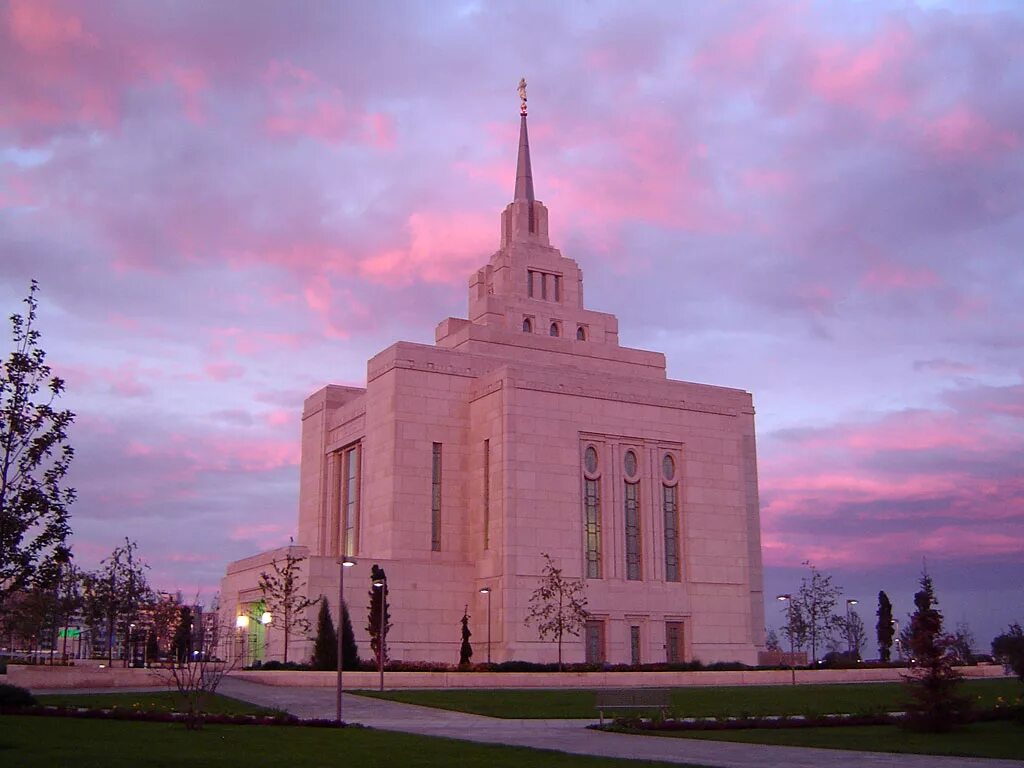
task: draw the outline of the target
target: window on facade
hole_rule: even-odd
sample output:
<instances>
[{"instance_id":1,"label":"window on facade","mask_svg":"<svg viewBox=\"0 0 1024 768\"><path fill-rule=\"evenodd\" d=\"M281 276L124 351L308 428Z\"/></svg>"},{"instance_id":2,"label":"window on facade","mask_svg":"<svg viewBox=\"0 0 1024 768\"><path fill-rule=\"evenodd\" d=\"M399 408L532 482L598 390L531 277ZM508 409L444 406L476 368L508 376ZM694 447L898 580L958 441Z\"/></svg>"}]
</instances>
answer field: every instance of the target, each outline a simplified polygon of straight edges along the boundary
<instances>
[{"instance_id":1,"label":"window on facade","mask_svg":"<svg viewBox=\"0 0 1024 768\"><path fill-rule=\"evenodd\" d=\"M483 447L483 547L485 550L489 549L489 516L490 486L490 453L489 440L484 440Z\"/></svg>"},{"instance_id":2,"label":"window on facade","mask_svg":"<svg viewBox=\"0 0 1024 768\"><path fill-rule=\"evenodd\" d=\"M576 335L576 339L582 341L586 341L586 333L584 328L581 325L577 330Z\"/></svg>"},{"instance_id":3,"label":"window on facade","mask_svg":"<svg viewBox=\"0 0 1024 768\"><path fill-rule=\"evenodd\" d=\"M604 648L604 622L597 620L589 620L585 622L584 632L585 636L585 662L591 664L599 664L603 663L605 659Z\"/></svg>"},{"instance_id":4,"label":"window on facade","mask_svg":"<svg viewBox=\"0 0 1024 768\"><path fill-rule=\"evenodd\" d=\"M539 298L546 301L560 302L562 291L562 276L552 273L548 273L537 270L527 270L527 294L529 298Z\"/></svg>"},{"instance_id":5,"label":"window on facade","mask_svg":"<svg viewBox=\"0 0 1024 768\"><path fill-rule=\"evenodd\" d=\"M532 333L532 322L530 318L524 318L522 325L522 331L528 333Z\"/></svg>"},{"instance_id":6,"label":"window on facade","mask_svg":"<svg viewBox=\"0 0 1024 768\"><path fill-rule=\"evenodd\" d=\"M626 580L641 580L641 544L639 490L639 482L633 481L637 474L637 462L636 455L631 449L625 452L623 464L625 474L624 493L625 540L626 548Z\"/></svg>"},{"instance_id":7,"label":"window on facade","mask_svg":"<svg viewBox=\"0 0 1024 768\"><path fill-rule=\"evenodd\" d=\"M662 508L664 523L665 575L665 581L680 582L679 529L678 496L675 467L675 463L671 455L665 454L662 463L663 482L662 487Z\"/></svg>"},{"instance_id":8,"label":"window on facade","mask_svg":"<svg viewBox=\"0 0 1024 768\"><path fill-rule=\"evenodd\" d=\"M588 446L584 453L584 511L586 562L586 578L602 578L601 539L601 529L600 478L598 474L598 455L594 446Z\"/></svg>"},{"instance_id":9,"label":"window on facade","mask_svg":"<svg viewBox=\"0 0 1024 768\"><path fill-rule=\"evenodd\" d=\"M442 497L441 493L442 485L442 443L433 443L432 460L432 485L431 546L433 551L441 551L441 511Z\"/></svg>"},{"instance_id":10,"label":"window on facade","mask_svg":"<svg viewBox=\"0 0 1024 768\"><path fill-rule=\"evenodd\" d=\"M358 520L359 514L359 486L360 456L359 445L357 444L343 452L342 459L342 478L343 482L342 495L343 524L342 539L342 556L352 556L357 554L356 549Z\"/></svg>"},{"instance_id":11,"label":"window on facade","mask_svg":"<svg viewBox=\"0 0 1024 768\"><path fill-rule=\"evenodd\" d=\"M634 667L642 663L641 654L640 627L635 625L630 627L630 641L631 663Z\"/></svg>"},{"instance_id":12,"label":"window on facade","mask_svg":"<svg viewBox=\"0 0 1024 768\"><path fill-rule=\"evenodd\" d=\"M684 627L683 622L676 622L670 621L665 623L666 635L666 662L673 663L685 661L684 640Z\"/></svg>"},{"instance_id":13,"label":"window on facade","mask_svg":"<svg viewBox=\"0 0 1024 768\"><path fill-rule=\"evenodd\" d=\"M559 337L559 327L557 323L553 322L550 326L549 331L549 335L553 337Z\"/></svg>"}]
</instances>

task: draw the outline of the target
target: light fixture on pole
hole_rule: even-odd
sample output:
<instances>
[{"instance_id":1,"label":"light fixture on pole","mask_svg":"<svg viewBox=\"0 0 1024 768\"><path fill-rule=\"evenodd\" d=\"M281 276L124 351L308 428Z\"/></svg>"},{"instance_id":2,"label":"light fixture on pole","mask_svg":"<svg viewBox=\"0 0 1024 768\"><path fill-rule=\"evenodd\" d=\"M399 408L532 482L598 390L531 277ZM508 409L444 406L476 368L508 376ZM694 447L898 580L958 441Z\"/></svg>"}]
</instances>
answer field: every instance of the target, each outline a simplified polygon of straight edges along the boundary
<instances>
[{"instance_id":1,"label":"light fixture on pole","mask_svg":"<svg viewBox=\"0 0 1024 768\"><path fill-rule=\"evenodd\" d=\"M794 633L792 603L792 595L789 593L778 595L776 599L787 603L787 621L790 644L789 664L791 668L792 684L796 684L794 660Z\"/></svg>"},{"instance_id":2,"label":"light fixture on pole","mask_svg":"<svg viewBox=\"0 0 1024 768\"><path fill-rule=\"evenodd\" d=\"M851 606L858 604L859 600L850 598L846 600L846 626L848 645L848 653L853 653L854 648L853 647L854 634L851 622Z\"/></svg>"},{"instance_id":3,"label":"light fixture on pole","mask_svg":"<svg viewBox=\"0 0 1024 768\"><path fill-rule=\"evenodd\" d=\"M342 721L342 704L343 682L342 678L343 666L343 653L344 607L344 577L345 569L356 565L356 559L347 556L338 559L339 571L339 589L338 612L337 643L336 713L336 722L340 725Z\"/></svg>"},{"instance_id":4,"label":"light fixture on pole","mask_svg":"<svg viewBox=\"0 0 1024 768\"><path fill-rule=\"evenodd\" d=\"M485 594L487 597L487 665L491 664L491 587L484 587L479 590L480 594Z\"/></svg>"},{"instance_id":5,"label":"light fixture on pole","mask_svg":"<svg viewBox=\"0 0 1024 768\"><path fill-rule=\"evenodd\" d=\"M372 583L373 587L381 590L380 597L380 621L378 637L378 659L379 677L380 681L379 686L380 691L384 691L384 648L386 632L386 603L387 581L382 568L377 570L378 575L373 578Z\"/></svg>"}]
</instances>

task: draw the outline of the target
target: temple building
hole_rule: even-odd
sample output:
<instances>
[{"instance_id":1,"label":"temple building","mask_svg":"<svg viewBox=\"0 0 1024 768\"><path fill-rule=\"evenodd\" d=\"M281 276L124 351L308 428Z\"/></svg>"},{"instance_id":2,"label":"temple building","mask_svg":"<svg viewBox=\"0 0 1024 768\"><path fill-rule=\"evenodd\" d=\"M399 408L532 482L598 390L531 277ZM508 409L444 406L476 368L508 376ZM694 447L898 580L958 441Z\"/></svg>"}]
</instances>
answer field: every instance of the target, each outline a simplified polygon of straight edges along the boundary
<instances>
[{"instance_id":1,"label":"temple building","mask_svg":"<svg viewBox=\"0 0 1024 768\"><path fill-rule=\"evenodd\" d=\"M535 195L524 96L513 201L501 212L499 248L469 279L468 319L450 317L437 325L434 346L398 341L368 361L365 388L329 385L309 396L303 407L297 544L309 596L326 595L336 620L340 557L349 556L358 563L345 571L345 597L362 657L371 657L366 631L372 565L386 571L391 627L387 640L389 659L458 663L462 612L468 606L476 661L495 660L555 661L557 647L525 622L530 596L537 587L546 552L567 577L584 580L589 617L579 636L565 638L566 662L641 663L690 660L756 662L765 641L753 397L746 391L668 379L664 354L620 346L617 317L585 307L581 266L550 244L548 210ZM222 584L222 609L228 622L259 609L258 577L287 547L231 563ZM251 658L281 658L281 632L274 623L246 628ZM292 638L289 658L307 658L312 644Z\"/></svg>"}]
</instances>

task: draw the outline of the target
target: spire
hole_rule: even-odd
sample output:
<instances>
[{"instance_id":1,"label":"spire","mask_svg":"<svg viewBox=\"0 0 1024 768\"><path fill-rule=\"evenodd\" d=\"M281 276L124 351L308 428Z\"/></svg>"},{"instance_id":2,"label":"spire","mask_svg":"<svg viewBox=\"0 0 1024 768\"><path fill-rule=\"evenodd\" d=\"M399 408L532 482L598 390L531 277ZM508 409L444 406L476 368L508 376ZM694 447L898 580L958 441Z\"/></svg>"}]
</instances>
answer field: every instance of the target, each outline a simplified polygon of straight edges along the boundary
<instances>
[{"instance_id":1,"label":"spire","mask_svg":"<svg viewBox=\"0 0 1024 768\"><path fill-rule=\"evenodd\" d=\"M535 200L532 175L527 126L527 109L526 80L521 78L518 91L521 101L521 120L514 201L526 201L531 202Z\"/></svg>"}]
</instances>

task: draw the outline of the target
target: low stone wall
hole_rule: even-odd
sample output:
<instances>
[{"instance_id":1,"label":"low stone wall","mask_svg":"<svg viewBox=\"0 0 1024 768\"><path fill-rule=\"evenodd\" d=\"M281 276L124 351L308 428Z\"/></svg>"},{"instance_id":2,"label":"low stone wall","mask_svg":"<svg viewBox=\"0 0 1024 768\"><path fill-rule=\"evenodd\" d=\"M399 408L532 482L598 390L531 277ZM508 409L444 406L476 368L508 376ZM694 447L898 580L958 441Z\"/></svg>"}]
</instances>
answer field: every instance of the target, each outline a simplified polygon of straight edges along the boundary
<instances>
[{"instance_id":1,"label":"low stone wall","mask_svg":"<svg viewBox=\"0 0 1024 768\"><path fill-rule=\"evenodd\" d=\"M661 687L764 685L783 685L792 683L792 673L788 670L745 670L741 671L659 672L499 673L489 672L385 672L385 689L502 688L544 688ZM900 681L905 669L891 668L863 668L844 670L795 670L796 682L807 684L831 684ZM234 678L268 685L291 687L335 687L336 672L294 671L235 671L229 674ZM379 684L378 672L352 671L344 673L343 683L346 689L376 689ZM957 668L968 678L992 678L1005 676L999 664Z\"/></svg>"},{"instance_id":2,"label":"low stone wall","mask_svg":"<svg viewBox=\"0 0 1024 768\"><path fill-rule=\"evenodd\" d=\"M6 678L8 683L33 690L50 689L171 687L167 671L158 669L142 669L113 667L79 666L8 665Z\"/></svg>"}]
</instances>

